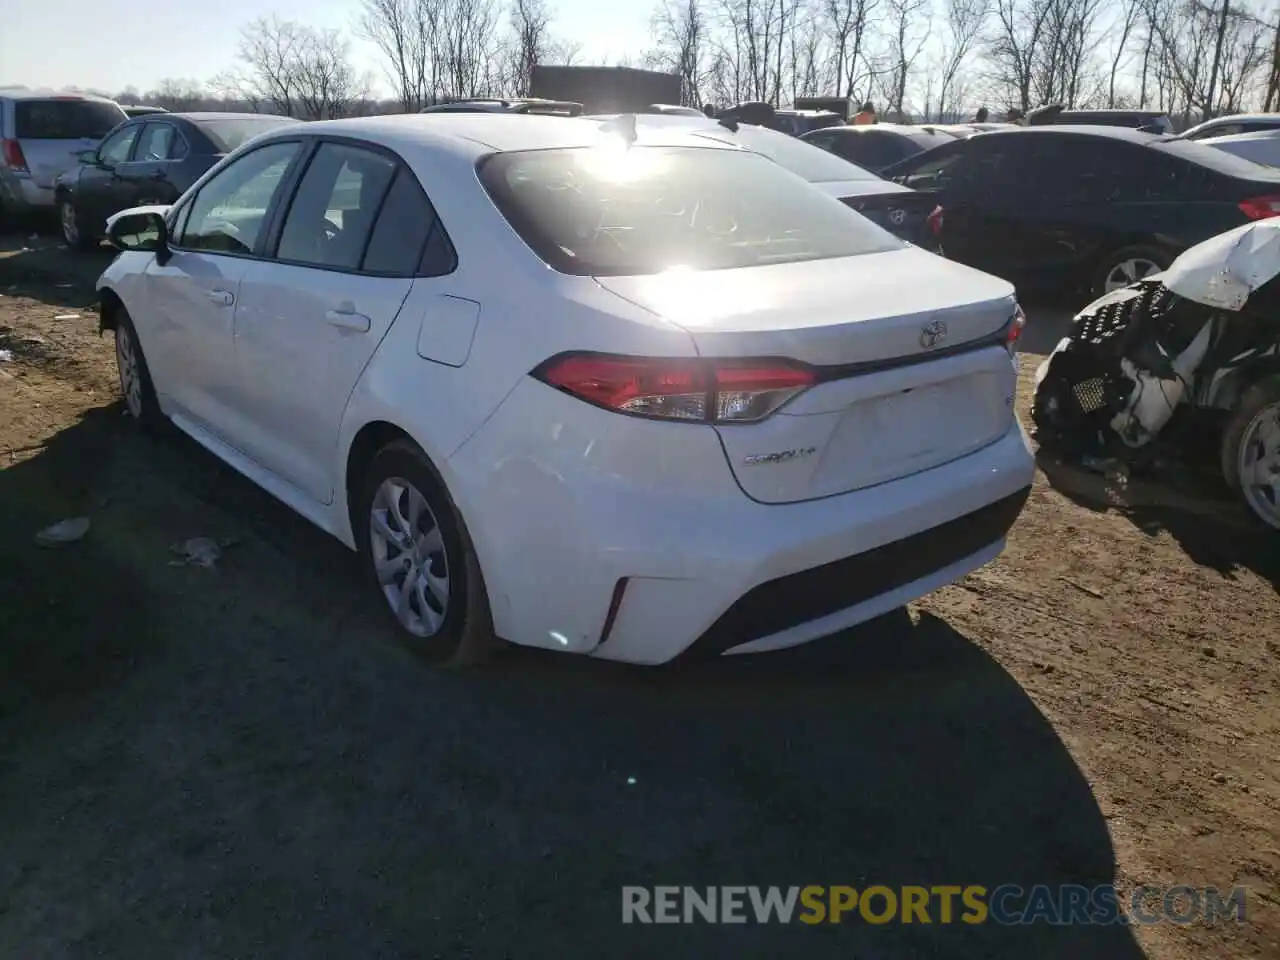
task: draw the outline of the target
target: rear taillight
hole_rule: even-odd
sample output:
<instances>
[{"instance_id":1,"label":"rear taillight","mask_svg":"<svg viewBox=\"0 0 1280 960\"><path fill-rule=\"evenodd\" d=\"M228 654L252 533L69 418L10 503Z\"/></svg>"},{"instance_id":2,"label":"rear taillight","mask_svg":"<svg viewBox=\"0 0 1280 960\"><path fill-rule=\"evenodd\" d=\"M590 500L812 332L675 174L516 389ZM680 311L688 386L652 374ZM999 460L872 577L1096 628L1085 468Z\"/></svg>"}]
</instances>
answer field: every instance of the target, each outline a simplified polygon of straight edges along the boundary
<instances>
[{"instance_id":1,"label":"rear taillight","mask_svg":"<svg viewBox=\"0 0 1280 960\"><path fill-rule=\"evenodd\" d=\"M705 423L746 423L761 420L816 382L814 370L785 360L720 360L649 358L591 354L568 354L549 359L532 373L537 379L577 398L615 412L650 418Z\"/></svg>"},{"instance_id":2,"label":"rear taillight","mask_svg":"<svg viewBox=\"0 0 1280 960\"><path fill-rule=\"evenodd\" d=\"M1238 205L1240 210L1251 220L1260 220L1280 215L1280 195L1268 195L1242 200Z\"/></svg>"},{"instance_id":3,"label":"rear taillight","mask_svg":"<svg viewBox=\"0 0 1280 960\"><path fill-rule=\"evenodd\" d=\"M927 223L929 228L935 237L940 237L942 232L943 226L944 213L943 208L939 205L927 216Z\"/></svg>"},{"instance_id":4,"label":"rear taillight","mask_svg":"<svg viewBox=\"0 0 1280 960\"><path fill-rule=\"evenodd\" d=\"M1026 315L1021 305L1015 305L1015 310L1013 318L1010 322L1006 336L1006 344L1011 351L1015 349L1016 344L1026 324Z\"/></svg>"},{"instance_id":5,"label":"rear taillight","mask_svg":"<svg viewBox=\"0 0 1280 960\"><path fill-rule=\"evenodd\" d=\"M3 156L6 166L16 172L28 172L27 162L19 142L15 139L0 139L0 156Z\"/></svg>"}]
</instances>

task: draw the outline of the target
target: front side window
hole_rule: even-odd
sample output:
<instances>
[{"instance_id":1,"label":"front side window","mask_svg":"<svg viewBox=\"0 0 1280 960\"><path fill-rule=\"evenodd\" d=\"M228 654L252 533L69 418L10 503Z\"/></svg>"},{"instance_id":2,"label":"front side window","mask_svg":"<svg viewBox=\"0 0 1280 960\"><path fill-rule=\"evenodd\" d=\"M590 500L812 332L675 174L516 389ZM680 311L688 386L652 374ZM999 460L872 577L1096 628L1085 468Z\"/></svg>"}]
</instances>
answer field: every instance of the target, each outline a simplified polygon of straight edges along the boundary
<instances>
[{"instance_id":1,"label":"front side window","mask_svg":"<svg viewBox=\"0 0 1280 960\"><path fill-rule=\"evenodd\" d=\"M242 254L251 254L258 244L268 211L301 144L295 141L270 144L248 153L225 168L203 185L192 203L178 246L194 250Z\"/></svg>"},{"instance_id":2,"label":"front side window","mask_svg":"<svg viewBox=\"0 0 1280 960\"><path fill-rule=\"evenodd\" d=\"M99 149L99 161L104 164L113 166L128 161L131 149L140 129L140 125L132 125L119 130L104 142Z\"/></svg>"},{"instance_id":3,"label":"front side window","mask_svg":"<svg viewBox=\"0 0 1280 960\"><path fill-rule=\"evenodd\" d=\"M502 214L536 254L561 273L592 276L649 275L673 269L718 270L860 255L903 247L902 242L759 154L737 150L632 146L610 143L598 147L511 152L492 155L481 162L480 179ZM803 147L821 156L830 156L807 144Z\"/></svg>"},{"instance_id":4,"label":"front side window","mask_svg":"<svg viewBox=\"0 0 1280 960\"><path fill-rule=\"evenodd\" d=\"M317 266L351 270L358 268L384 197L397 169L396 161L379 153L340 144L325 143L320 146L302 178L285 220L276 255L281 260Z\"/></svg>"}]
</instances>

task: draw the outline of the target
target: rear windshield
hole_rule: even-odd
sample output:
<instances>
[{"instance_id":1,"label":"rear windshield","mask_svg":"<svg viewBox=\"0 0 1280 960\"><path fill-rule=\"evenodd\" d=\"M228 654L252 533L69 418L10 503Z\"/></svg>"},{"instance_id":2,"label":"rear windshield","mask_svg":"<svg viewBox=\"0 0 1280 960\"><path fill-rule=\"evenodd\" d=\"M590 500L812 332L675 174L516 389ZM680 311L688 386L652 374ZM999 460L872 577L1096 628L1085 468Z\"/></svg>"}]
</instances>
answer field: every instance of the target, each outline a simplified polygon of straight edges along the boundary
<instances>
[{"instance_id":1,"label":"rear windshield","mask_svg":"<svg viewBox=\"0 0 1280 960\"><path fill-rule=\"evenodd\" d=\"M670 269L717 270L858 255L903 247L903 243L840 203L813 189L766 158L749 152L714 149L633 146L630 150L613 144L589 148L494 153L480 164L480 179L501 212L534 252L558 272L591 276L651 275Z\"/></svg>"},{"instance_id":2,"label":"rear windshield","mask_svg":"<svg viewBox=\"0 0 1280 960\"><path fill-rule=\"evenodd\" d=\"M742 124L735 133L723 127L697 131L698 136L737 145L767 157L803 179L812 183L880 179L872 173L819 147L783 133L758 126Z\"/></svg>"},{"instance_id":3,"label":"rear windshield","mask_svg":"<svg viewBox=\"0 0 1280 960\"><path fill-rule=\"evenodd\" d=\"M116 103L88 100L17 100L15 104L15 132L17 139L50 139L59 140L82 139L100 139L115 126L129 118Z\"/></svg>"},{"instance_id":4,"label":"rear windshield","mask_svg":"<svg viewBox=\"0 0 1280 960\"><path fill-rule=\"evenodd\" d=\"M1206 144L1178 139L1169 139L1152 143L1151 148L1232 177L1250 180L1280 181L1280 169L1260 164Z\"/></svg>"},{"instance_id":5,"label":"rear windshield","mask_svg":"<svg viewBox=\"0 0 1280 960\"><path fill-rule=\"evenodd\" d=\"M260 117L236 118L197 121L200 128L213 143L220 153L228 153L236 149L246 141L270 130L301 122L287 117L265 115Z\"/></svg>"}]
</instances>

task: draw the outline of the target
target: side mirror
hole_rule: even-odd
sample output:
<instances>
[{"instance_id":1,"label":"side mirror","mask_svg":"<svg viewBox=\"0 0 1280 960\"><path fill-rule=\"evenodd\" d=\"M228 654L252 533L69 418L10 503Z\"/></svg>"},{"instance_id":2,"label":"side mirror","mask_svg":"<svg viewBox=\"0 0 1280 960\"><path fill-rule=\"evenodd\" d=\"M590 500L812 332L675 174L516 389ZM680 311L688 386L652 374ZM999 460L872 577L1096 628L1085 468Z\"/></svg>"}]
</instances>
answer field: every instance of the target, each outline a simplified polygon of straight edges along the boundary
<instances>
[{"instance_id":1,"label":"side mirror","mask_svg":"<svg viewBox=\"0 0 1280 960\"><path fill-rule=\"evenodd\" d=\"M97 148L89 148L75 151L75 155L81 164L97 164Z\"/></svg>"},{"instance_id":2,"label":"side mirror","mask_svg":"<svg viewBox=\"0 0 1280 960\"><path fill-rule=\"evenodd\" d=\"M122 251L148 251L156 253L157 262L162 264L168 260L169 256L167 225L162 215L155 212L126 212L115 217L108 223L106 239L115 248Z\"/></svg>"}]
</instances>

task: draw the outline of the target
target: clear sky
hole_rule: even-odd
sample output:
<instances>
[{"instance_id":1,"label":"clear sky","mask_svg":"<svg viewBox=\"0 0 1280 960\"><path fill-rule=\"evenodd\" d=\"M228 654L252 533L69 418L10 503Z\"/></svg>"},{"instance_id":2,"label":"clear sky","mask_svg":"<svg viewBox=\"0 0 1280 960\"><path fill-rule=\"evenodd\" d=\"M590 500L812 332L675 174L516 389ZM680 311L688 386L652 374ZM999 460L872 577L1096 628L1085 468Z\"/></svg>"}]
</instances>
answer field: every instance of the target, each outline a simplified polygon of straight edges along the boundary
<instances>
[{"instance_id":1,"label":"clear sky","mask_svg":"<svg viewBox=\"0 0 1280 960\"><path fill-rule=\"evenodd\" d=\"M273 13L313 25L350 29L359 11L357 0L53 0L0 0L0 84L93 88L116 92L130 85L144 92L166 77L206 80L234 65L239 28L255 18ZM611 5L588 0L554 0L556 34L583 42L583 60L612 62L626 55L638 58L648 44L651 0L616 0ZM376 52L358 40L352 43L360 66L374 71L385 93L387 88Z\"/></svg>"}]
</instances>

